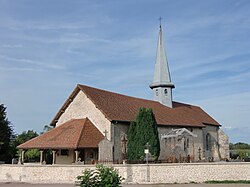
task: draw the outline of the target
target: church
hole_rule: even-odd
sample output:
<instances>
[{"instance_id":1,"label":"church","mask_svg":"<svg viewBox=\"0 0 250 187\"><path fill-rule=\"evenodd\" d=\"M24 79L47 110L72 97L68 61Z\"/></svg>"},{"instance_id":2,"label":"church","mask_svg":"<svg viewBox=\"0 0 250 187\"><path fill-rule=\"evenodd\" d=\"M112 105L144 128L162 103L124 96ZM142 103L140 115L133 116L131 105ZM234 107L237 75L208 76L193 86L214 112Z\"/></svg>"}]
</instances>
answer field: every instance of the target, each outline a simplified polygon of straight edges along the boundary
<instances>
[{"instance_id":1,"label":"church","mask_svg":"<svg viewBox=\"0 0 250 187\"><path fill-rule=\"evenodd\" d=\"M130 123L134 121L138 112L141 107L148 108L152 108L157 122L160 142L160 152L159 161L166 162L182 162L213 161L227 159L229 156L229 144L227 135L220 129L221 125L207 113L198 106L173 101L172 96L172 91L175 87L171 79L169 67L164 46L163 30L160 24L153 81L149 86L152 90L154 96L153 100L133 97L95 88L89 86L78 84L65 102L56 114L50 124L55 128L18 146L21 151L20 162L23 163L24 159L24 154L26 150L35 148L40 150L40 163L46 163L46 152L50 151L52 154L52 164L90 164L107 162L116 163L122 163L126 160L127 148L127 135Z\"/></svg>"}]
</instances>

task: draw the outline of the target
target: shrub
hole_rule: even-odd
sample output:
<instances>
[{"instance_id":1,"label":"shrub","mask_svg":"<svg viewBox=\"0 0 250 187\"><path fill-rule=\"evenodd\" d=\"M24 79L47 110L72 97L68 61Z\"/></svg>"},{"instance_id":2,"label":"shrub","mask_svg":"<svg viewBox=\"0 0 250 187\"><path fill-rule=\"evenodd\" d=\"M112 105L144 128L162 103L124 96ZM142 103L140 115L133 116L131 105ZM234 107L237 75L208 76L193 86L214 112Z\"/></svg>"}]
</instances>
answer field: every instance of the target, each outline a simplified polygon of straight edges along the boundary
<instances>
[{"instance_id":1,"label":"shrub","mask_svg":"<svg viewBox=\"0 0 250 187\"><path fill-rule=\"evenodd\" d=\"M124 179L117 173L119 172L112 167L108 167L101 165L97 165L96 168L96 170L90 170L88 169L82 172L83 174L84 175L77 176L76 180L77 178L76 184L77 186L86 187L120 187L121 181Z\"/></svg>"}]
</instances>

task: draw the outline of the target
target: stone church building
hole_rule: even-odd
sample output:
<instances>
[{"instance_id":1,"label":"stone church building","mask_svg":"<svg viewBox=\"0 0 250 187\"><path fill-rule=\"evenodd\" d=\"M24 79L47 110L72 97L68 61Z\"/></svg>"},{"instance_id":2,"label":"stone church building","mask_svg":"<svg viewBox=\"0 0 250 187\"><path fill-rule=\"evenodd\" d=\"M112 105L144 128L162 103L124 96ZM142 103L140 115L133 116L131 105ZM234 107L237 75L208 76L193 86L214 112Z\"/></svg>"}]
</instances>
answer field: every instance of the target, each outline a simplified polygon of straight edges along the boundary
<instances>
[{"instance_id":1,"label":"stone church building","mask_svg":"<svg viewBox=\"0 0 250 187\"><path fill-rule=\"evenodd\" d=\"M141 107L152 108L157 122L161 149L159 159L166 162L178 162L206 160L219 160L229 158L229 148L228 137L220 129L221 125L207 113L198 106L172 101L172 89L175 87L171 80L169 68L165 51L162 26L160 26L155 67L153 82L149 85L153 92L154 99L150 100L133 97L78 84L66 101L56 114L50 125L55 128L17 147L23 151L19 160L23 163L25 150L35 148L40 149L40 160L42 164L46 159L45 153L50 150L53 156L52 164L66 164L79 163L90 164L98 162L117 162L122 163L126 158L128 140L127 135L129 127L131 121L134 121L138 112Z\"/></svg>"}]
</instances>

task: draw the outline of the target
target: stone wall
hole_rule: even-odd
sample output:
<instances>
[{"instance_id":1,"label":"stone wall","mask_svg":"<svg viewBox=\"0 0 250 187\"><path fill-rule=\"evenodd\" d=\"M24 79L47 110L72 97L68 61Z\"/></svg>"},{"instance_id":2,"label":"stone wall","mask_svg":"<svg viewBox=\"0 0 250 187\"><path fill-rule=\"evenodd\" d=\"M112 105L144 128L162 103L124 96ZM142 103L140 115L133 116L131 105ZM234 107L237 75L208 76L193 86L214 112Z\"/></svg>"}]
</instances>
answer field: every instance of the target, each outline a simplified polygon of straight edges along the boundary
<instances>
[{"instance_id":1,"label":"stone wall","mask_svg":"<svg viewBox=\"0 0 250 187\"><path fill-rule=\"evenodd\" d=\"M189 155L191 156L191 160L198 161L200 156L200 159L204 160L208 160L209 157L214 157L215 160L219 160L218 146L218 127L214 126L206 126L206 128L187 127L187 129L196 135L198 136L190 139L189 145L186 156ZM121 161L122 159L121 136L128 133L129 125L130 124L120 123L114 123L116 124L112 124L112 141L114 145L114 160L117 161L117 160ZM160 147L161 151L160 153L159 160L163 160L166 161L171 155L172 150L173 152L174 147L172 146L170 141L166 141L165 139L161 139L161 136L170 132L173 128L173 127L166 126L160 125L162 126L158 126L159 137L160 141ZM206 140L204 137L208 132L211 136L211 150L206 150ZM221 150L223 151L224 146Z\"/></svg>"},{"instance_id":2,"label":"stone wall","mask_svg":"<svg viewBox=\"0 0 250 187\"><path fill-rule=\"evenodd\" d=\"M124 157L122 153L122 137L123 135L127 135L128 134L129 124L121 123L117 123L113 125L114 129L113 131L114 131L113 135L114 139L113 137L114 147L114 161L120 161L124 159L123 157Z\"/></svg>"},{"instance_id":3,"label":"stone wall","mask_svg":"<svg viewBox=\"0 0 250 187\"><path fill-rule=\"evenodd\" d=\"M196 162L199 158L199 148L203 149L203 132L201 128L186 128L190 131L196 135L198 136L191 139L190 138L190 143L188 153ZM173 128L174 127L163 126L159 126L158 128L160 140L161 152L159 158L161 160L165 160L171 155L171 151L175 148L173 146L171 147L170 141L166 141L165 139L161 139L161 136L170 132ZM175 127L174 129L177 129L178 127L177 128ZM200 156L203 157L203 155ZM181 128L180 126L179 128Z\"/></svg>"},{"instance_id":4,"label":"stone wall","mask_svg":"<svg viewBox=\"0 0 250 187\"><path fill-rule=\"evenodd\" d=\"M169 164L136 165L113 165L125 179L123 182L126 183L148 183L146 182L155 183L183 183L198 182L198 183L210 180L250 180L250 163L228 163L223 162L219 163L203 163ZM74 183L75 177L82 173L80 171L87 169L94 169L93 165L31 165L0 165L0 182L16 182L39 183Z\"/></svg>"},{"instance_id":5,"label":"stone wall","mask_svg":"<svg viewBox=\"0 0 250 187\"><path fill-rule=\"evenodd\" d=\"M221 159L229 159L229 138L220 128L218 132L219 136L219 146L221 147L219 147Z\"/></svg>"},{"instance_id":6,"label":"stone wall","mask_svg":"<svg viewBox=\"0 0 250 187\"><path fill-rule=\"evenodd\" d=\"M220 160L219 150L218 145L218 133L219 127L210 125L206 125L206 128L203 128L203 144L204 142L203 148L205 159L208 160L213 157L213 160ZM206 138L207 134L209 134L210 138L209 139L208 146L207 148L206 142Z\"/></svg>"},{"instance_id":7,"label":"stone wall","mask_svg":"<svg viewBox=\"0 0 250 187\"><path fill-rule=\"evenodd\" d=\"M104 115L95 105L82 91L80 91L61 116L56 124L56 126L58 126L68 121L68 120L75 119L89 118L98 129L102 134L105 130L108 131L107 137L110 141L111 139L111 123Z\"/></svg>"}]
</instances>

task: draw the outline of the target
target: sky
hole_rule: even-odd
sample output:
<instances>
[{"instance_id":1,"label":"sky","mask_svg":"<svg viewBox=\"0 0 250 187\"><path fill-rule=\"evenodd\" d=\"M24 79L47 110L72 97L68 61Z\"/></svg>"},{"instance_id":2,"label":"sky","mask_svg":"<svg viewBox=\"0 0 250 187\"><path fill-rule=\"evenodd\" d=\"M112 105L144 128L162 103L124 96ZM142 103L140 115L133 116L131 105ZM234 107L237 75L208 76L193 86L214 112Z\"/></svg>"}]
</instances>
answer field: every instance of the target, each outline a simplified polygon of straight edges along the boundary
<instances>
[{"instance_id":1,"label":"sky","mask_svg":"<svg viewBox=\"0 0 250 187\"><path fill-rule=\"evenodd\" d=\"M105 1L91 0L0 0L0 100L7 108L7 116L17 134L27 130L43 131L44 125L49 125L51 121L78 83L140 98L153 99L153 93L149 86L153 79L159 24L158 18L162 17L162 26L164 34L167 57L170 68L172 81L176 87L173 91L173 97L175 101L187 103L200 106L222 125L222 129L228 134L231 143L242 142L250 143L250 49L250 0L211 0L207 1L193 0L109 0Z\"/></svg>"}]
</instances>

